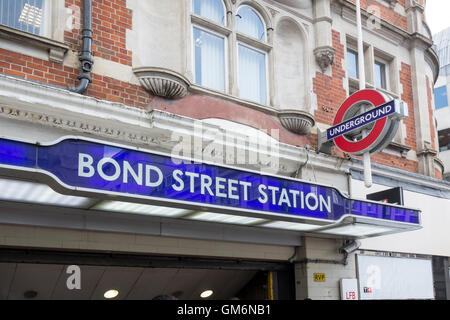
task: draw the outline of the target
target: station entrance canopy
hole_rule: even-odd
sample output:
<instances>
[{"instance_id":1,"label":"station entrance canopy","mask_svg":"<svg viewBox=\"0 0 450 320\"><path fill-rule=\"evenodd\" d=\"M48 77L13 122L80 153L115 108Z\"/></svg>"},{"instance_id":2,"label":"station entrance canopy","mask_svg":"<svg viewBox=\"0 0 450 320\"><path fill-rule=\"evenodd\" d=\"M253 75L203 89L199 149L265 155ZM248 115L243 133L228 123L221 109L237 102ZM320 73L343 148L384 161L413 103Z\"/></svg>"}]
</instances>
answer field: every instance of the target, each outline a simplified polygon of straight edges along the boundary
<instances>
[{"instance_id":1,"label":"station entrance canopy","mask_svg":"<svg viewBox=\"0 0 450 320\"><path fill-rule=\"evenodd\" d=\"M365 200L350 199L335 188L280 176L268 175L210 163L198 163L189 159L175 158L150 151L82 137L67 136L48 144L35 143L7 138L0 139L0 174L9 178L0 180L1 191L0 200L39 203L47 205L168 217L299 231L306 233L357 238L362 238L412 230L421 229L421 211L400 206ZM100 199L93 205L88 199Z\"/></svg>"}]
</instances>

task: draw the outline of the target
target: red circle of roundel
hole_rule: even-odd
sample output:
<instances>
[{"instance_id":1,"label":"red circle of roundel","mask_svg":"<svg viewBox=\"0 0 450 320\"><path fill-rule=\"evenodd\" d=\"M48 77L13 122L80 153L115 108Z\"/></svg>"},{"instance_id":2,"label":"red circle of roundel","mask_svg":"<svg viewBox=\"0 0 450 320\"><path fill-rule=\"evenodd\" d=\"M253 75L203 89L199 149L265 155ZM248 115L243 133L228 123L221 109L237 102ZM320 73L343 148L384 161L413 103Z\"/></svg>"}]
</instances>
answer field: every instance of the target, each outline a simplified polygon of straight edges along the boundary
<instances>
[{"instance_id":1,"label":"red circle of roundel","mask_svg":"<svg viewBox=\"0 0 450 320\"><path fill-rule=\"evenodd\" d=\"M384 118L376 121L375 125L367 137L357 142L353 142L349 141L342 136L340 136L334 139L336 145L343 151L347 153L357 153L370 147L379 137L385 127L388 118ZM377 107L387 102L381 93L374 90L361 90L349 97L341 106L336 115L333 126L341 123L348 109L356 103L362 101L368 101Z\"/></svg>"}]
</instances>

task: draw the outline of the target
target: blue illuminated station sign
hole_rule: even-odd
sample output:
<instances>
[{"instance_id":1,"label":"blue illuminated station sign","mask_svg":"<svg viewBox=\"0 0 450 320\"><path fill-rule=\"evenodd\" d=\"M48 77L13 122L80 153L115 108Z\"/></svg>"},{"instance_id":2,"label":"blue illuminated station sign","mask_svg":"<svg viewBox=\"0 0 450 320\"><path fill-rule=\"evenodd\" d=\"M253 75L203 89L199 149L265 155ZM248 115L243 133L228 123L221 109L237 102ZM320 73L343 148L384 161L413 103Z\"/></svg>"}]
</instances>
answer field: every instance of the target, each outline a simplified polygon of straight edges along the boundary
<instances>
[{"instance_id":1,"label":"blue illuminated station sign","mask_svg":"<svg viewBox=\"0 0 450 320\"><path fill-rule=\"evenodd\" d=\"M149 204L164 203L168 206L183 206L196 207L200 210L208 210L220 212L243 212L261 215L321 220L327 222L336 222L349 215L420 225L420 211L399 206L346 198L335 188L282 177L261 174L228 167L177 159L164 155L79 137L65 137L50 145L44 145L6 139L0 139L0 168L32 172L50 178L70 194L87 193L95 197L107 194L126 198L144 200Z\"/></svg>"}]
</instances>

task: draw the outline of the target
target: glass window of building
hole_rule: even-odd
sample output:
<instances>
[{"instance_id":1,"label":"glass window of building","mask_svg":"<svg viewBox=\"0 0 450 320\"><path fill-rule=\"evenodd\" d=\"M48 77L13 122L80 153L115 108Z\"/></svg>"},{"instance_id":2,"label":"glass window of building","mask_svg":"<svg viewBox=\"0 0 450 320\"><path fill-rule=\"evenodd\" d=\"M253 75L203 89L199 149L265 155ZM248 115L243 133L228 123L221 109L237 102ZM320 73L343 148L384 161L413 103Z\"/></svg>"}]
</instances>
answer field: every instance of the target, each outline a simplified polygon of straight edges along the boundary
<instances>
[{"instance_id":1,"label":"glass window of building","mask_svg":"<svg viewBox=\"0 0 450 320\"><path fill-rule=\"evenodd\" d=\"M243 5L238 11L237 16L237 31L257 39L262 41L266 41L266 35L265 28L264 24L262 20L255 10L248 6Z\"/></svg>"},{"instance_id":2,"label":"glass window of building","mask_svg":"<svg viewBox=\"0 0 450 320\"><path fill-rule=\"evenodd\" d=\"M262 50L256 48L241 38L238 44L238 85L241 98L257 102L265 105L267 101L267 76L266 59L267 53ZM250 7L244 5L238 10L237 17L237 31L248 36L263 42L266 42L266 36L265 25L262 19L256 11Z\"/></svg>"},{"instance_id":3,"label":"glass window of building","mask_svg":"<svg viewBox=\"0 0 450 320\"><path fill-rule=\"evenodd\" d=\"M48 6L50 1L46 0L0 0L0 24L2 24L26 32L42 36L46 35L49 22Z\"/></svg>"},{"instance_id":4,"label":"glass window of building","mask_svg":"<svg viewBox=\"0 0 450 320\"><path fill-rule=\"evenodd\" d=\"M347 68L348 76L352 78L357 79L359 78L358 71L358 54L354 51L349 49L348 51L347 49Z\"/></svg>"},{"instance_id":5,"label":"glass window of building","mask_svg":"<svg viewBox=\"0 0 450 320\"><path fill-rule=\"evenodd\" d=\"M227 8L222 0L192 0L193 70L195 84L211 89L227 93L233 88L237 90L232 92L243 99L262 104L267 104L268 98L268 54L271 47L267 42L266 22L258 11L249 5L243 5L238 8L235 16L227 15ZM235 65L238 69L228 69ZM232 24L230 19L235 19Z\"/></svg>"},{"instance_id":6,"label":"glass window of building","mask_svg":"<svg viewBox=\"0 0 450 320\"><path fill-rule=\"evenodd\" d=\"M195 83L217 91L226 92L226 63L225 58L226 36L217 31L209 30L207 27L193 24L193 31L194 65L194 78ZM226 24L225 17L225 8L222 0L193 0L193 13L201 16L221 26Z\"/></svg>"},{"instance_id":7,"label":"glass window of building","mask_svg":"<svg viewBox=\"0 0 450 320\"><path fill-rule=\"evenodd\" d=\"M386 83L386 65L383 63L379 62L375 62L375 84L377 88L387 89Z\"/></svg>"},{"instance_id":8,"label":"glass window of building","mask_svg":"<svg viewBox=\"0 0 450 320\"><path fill-rule=\"evenodd\" d=\"M242 98L258 102L262 104L266 103L267 90L266 71L266 60L265 53L255 50L242 44L238 44L239 68L239 83L240 95Z\"/></svg>"},{"instance_id":9,"label":"glass window of building","mask_svg":"<svg viewBox=\"0 0 450 320\"><path fill-rule=\"evenodd\" d=\"M221 36L199 29L201 28L194 27L195 67L195 82L209 88L221 91L225 91L225 39Z\"/></svg>"},{"instance_id":10,"label":"glass window of building","mask_svg":"<svg viewBox=\"0 0 450 320\"><path fill-rule=\"evenodd\" d=\"M434 90L435 104L437 110L448 106L447 89L446 85L441 87L437 88Z\"/></svg>"},{"instance_id":11,"label":"glass window of building","mask_svg":"<svg viewBox=\"0 0 450 320\"><path fill-rule=\"evenodd\" d=\"M213 21L218 24L223 25L226 23L225 16L225 8L222 0L193 0L193 12L198 15Z\"/></svg>"}]
</instances>

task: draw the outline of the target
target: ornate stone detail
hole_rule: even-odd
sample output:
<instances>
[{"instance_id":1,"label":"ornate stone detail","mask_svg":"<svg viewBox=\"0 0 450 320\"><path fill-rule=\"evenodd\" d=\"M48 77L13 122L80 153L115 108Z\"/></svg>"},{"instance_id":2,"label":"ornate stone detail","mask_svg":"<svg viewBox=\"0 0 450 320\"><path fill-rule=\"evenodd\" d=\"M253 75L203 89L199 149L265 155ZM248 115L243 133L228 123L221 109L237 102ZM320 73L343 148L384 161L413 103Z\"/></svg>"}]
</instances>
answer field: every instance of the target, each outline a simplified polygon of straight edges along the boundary
<instances>
[{"instance_id":1,"label":"ornate stone detail","mask_svg":"<svg viewBox=\"0 0 450 320\"><path fill-rule=\"evenodd\" d=\"M314 55L315 53L316 60L323 73L325 72L328 67L334 63L335 49L331 47L327 46L323 47L319 47L314 50Z\"/></svg>"},{"instance_id":2,"label":"ornate stone detail","mask_svg":"<svg viewBox=\"0 0 450 320\"><path fill-rule=\"evenodd\" d=\"M170 99L180 99L186 96L188 92L188 87L190 86L190 82L184 77L176 72L160 68L150 67L133 68L133 71L141 84L150 94Z\"/></svg>"},{"instance_id":3,"label":"ornate stone detail","mask_svg":"<svg viewBox=\"0 0 450 320\"><path fill-rule=\"evenodd\" d=\"M282 125L288 130L294 133L301 135L310 135L311 129L315 125L315 121L314 117L310 114L306 112L297 110L283 110L279 112L278 116Z\"/></svg>"},{"instance_id":4,"label":"ornate stone detail","mask_svg":"<svg viewBox=\"0 0 450 320\"><path fill-rule=\"evenodd\" d=\"M272 17L274 17L280 12L271 7L268 7L269 12L271 13Z\"/></svg>"},{"instance_id":5,"label":"ornate stone detail","mask_svg":"<svg viewBox=\"0 0 450 320\"><path fill-rule=\"evenodd\" d=\"M387 0L387 1L389 4L391 10L395 9L396 6L398 2L398 0Z\"/></svg>"},{"instance_id":6,"label":"ornate stone detail","mask_svg":"<svg viewBox=\"0 0 450 320\"><path fill-rule=\"evenodd\" d=\"M61 117L39 113L31 112L0 105L0 117L4 117L17 120L24 120L46 126L69 130L79 133L86 133L101 137L117 139L134 143L143 143L158 146L167 144L171 138L153 137L149 135L143 134L140 135L135 132L126 132L114 127L106 127L92 121L68 119Z\"/></svg>"}]
</instances>

